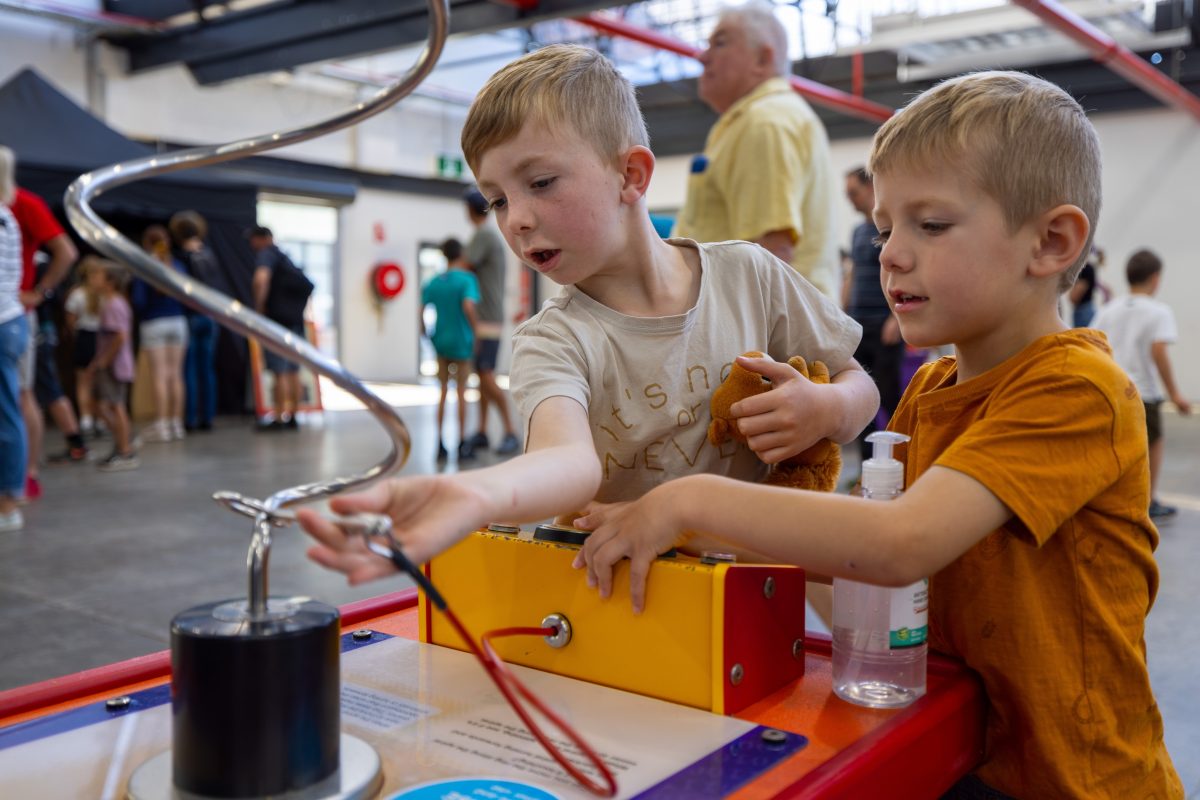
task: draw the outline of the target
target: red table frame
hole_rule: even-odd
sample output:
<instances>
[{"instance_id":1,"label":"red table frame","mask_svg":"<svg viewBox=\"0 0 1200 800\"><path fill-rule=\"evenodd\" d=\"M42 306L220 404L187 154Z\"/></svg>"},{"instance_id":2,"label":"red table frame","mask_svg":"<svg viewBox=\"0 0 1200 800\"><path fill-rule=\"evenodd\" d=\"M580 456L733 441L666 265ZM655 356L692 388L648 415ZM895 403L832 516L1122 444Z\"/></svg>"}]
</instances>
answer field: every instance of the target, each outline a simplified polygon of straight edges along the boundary
<instances>
[{"instance_id":1,"label":"red table frame","mask_svg":"<svg viewBox=\"0 0 1200 800\"><path fill-rule=\"evenodd\" d=\"M738 713L737 717L759 724L801 733L809 739L809 745L730 796L730 800L817 798L856 800L863 797L886 796L895 800L936 798L976 764L982 756L985 705L982 689L976 676L959 663L930 654L927 695L899 712L859 708L834 697L830 690L830 643L827 637L809 634L806 644L806 676ZM170 651L161 652L0 693L0 727L164 683L170 679ZM343 629L366 627L409 638L417 639L416 589L410 589L342 606Z\"/></svg>"}]
</instances>

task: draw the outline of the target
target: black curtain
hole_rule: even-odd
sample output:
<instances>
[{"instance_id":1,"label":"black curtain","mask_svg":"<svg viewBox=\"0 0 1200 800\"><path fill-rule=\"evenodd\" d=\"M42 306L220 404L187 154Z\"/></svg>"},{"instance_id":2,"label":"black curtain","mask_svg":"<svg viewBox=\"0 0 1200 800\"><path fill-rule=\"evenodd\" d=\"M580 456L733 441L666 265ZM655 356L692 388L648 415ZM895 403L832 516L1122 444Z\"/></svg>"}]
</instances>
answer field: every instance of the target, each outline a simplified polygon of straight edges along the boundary
<instances>
[{"instance_id":1,"label":"black curtain","mask_svg":"<svg viewBox=\"0 0 1200 800\"><path fill-rule=\"evenodd\" d=\"M96 199L92 206L101 217L124 235L137 242L145 228L152 224L166 225L171 215L177 211L191 209L206 217L209 226L208 241L222 267L223 285L212 287L252 307L251 283L255 258L244 236L244 231L256 222L257 190L248 186L206 186L152 179L144 184L121 187ZM217 410L220 415L242 415L254 412L248 401L249 353L245 338L221 327L216 348ZM67 223L63 206L63 193L77 174L18 165L18 184L42 197L74 240L83 256L93 251ZM65 392L73 398L74 373L69 349L64 341L58 353L58 365ZM59 308L75 278L73 273L64 283L56 304ZM61 308L55 312L61 328Z\"/></svg>"}]
</instances>

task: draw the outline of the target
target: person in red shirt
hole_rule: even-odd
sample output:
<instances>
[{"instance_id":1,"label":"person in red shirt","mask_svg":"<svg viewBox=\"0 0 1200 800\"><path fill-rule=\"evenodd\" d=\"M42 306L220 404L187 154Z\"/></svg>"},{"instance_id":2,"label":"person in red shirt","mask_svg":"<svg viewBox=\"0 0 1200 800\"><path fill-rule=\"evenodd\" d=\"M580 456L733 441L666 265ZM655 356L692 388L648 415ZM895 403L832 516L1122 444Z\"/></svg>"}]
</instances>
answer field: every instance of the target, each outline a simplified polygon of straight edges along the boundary
<instances>
[{"instance_id":1,"label":"person in red shirt","mask_svg":"<svg viewBox=\"0 0 1200 800\"><path fill-rule=\"evenodd\" d=\"M28 311L31 333L37 329L36 309L53 296L54 290L66 275L78 256L77 249L43 200L33 193L18 187L9 207L21 230L22 238L22 270L20 300ZM29 346L20 368L21 402L28 440L28 464L26 482L26 500L33 500L40 496L39 468L44 428L44 419L34 391L34 376L36 372L36 337L31 335ZM70 442L69 457L75 452L81 460L86 456L73 408L67 398L61 394L48 405L52 418ZM50 255L50 263L39 281L34 261L36 252L43 249ZM16 159L6 147L8 157L0 161L14 172Z\"/></svg>"}]
</instances>

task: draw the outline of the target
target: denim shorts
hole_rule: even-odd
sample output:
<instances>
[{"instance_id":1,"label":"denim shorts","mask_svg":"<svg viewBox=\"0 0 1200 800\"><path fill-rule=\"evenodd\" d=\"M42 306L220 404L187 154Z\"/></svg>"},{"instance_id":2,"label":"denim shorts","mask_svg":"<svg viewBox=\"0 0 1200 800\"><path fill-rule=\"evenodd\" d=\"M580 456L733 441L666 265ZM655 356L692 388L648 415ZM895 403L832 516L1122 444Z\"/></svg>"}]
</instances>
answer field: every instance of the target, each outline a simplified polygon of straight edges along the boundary
<instances>
[{"instance_id":1,"label":"denim shorts","mask_svg":"<svg viewBox=\"0 0 1200 800\"><path fill-rule=\"evenodd\" d=\"M495 371L497 363L500 343L499 339L485 338L480 337L475 360L475 367L478 372L490 372Z\"/></svg>"},{"instance_id":2,"label":"denim shorts","mask_svg":"<svg viewBox=\"0 0 1200 800\"><path fill-rule=\"evenodd\" d=\"M22 416L18 380L18 366L23 353L27 351L27 340L31 338L26 317L19 316L0 324L0 494L12 497L19 497L24 490L26 461L26 433Z\"/></svg>"},{"instance_id":3,"label":"denim shorts","mask_svg":"<svg viewBox=\"0 0 1200 800\"><path fill-rule=\"evenodd\" d=\"M295 373L299 371L298 363L276 354L264 346L262 350L264 357L266 369L276 374L282 374ZM296 325L284 325L284 327L302 339L306 338L304 323Z\"/></svg>"},{"instance_id":4,"label":"denim shorts","mask_svg":"<svg viewBox=\"0 0 1200 800\"><path fill-rule=\"evenodd\" d=\"M170 346L177 346L181 348L186 348L188 337L188 324L185 316L162 317L142 322L139 328L140 344L141 349L155 349Z\"/></svg>"}]
</instances>

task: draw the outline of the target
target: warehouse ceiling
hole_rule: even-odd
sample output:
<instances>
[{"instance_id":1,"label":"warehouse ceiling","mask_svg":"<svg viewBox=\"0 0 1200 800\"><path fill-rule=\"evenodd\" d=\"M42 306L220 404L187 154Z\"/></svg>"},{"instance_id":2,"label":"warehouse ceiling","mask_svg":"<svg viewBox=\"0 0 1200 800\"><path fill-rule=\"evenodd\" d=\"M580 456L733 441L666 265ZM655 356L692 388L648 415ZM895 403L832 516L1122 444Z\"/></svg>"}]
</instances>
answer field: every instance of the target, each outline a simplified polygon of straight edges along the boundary
<instances>
[{"instance_id":1,"label":"warehouse ceiling","mask_svg":"<svg viewBox=\"0 0 1200 800\"><path fill-rule=\"evenodd\" d=\"M994 0L773 0L789 34L794 73L850 93L853 63L860 61L864 97L894 109L939 79L976 68L1024 68L1064 87L1093 112L1158 106L1158 102L1087 56L1083 50L1018 7ZM134 73L182 62L201 84L216 84L260 74L319 76L367 87L388 83L414 60L427 26L426 0L103 0L104 13L114 15L112 28L99 27L100 35L127 52ZM606 8L629 23L701 47L722 6L719 0L650 0L629 4L605 0L451 0L451 41L422 94L459 106L467 103L488 75L517 55L550 42L573 41L595 46L610 56L637 86L656 152L665 155L699 151L715 115L697 99L695 83L700 67L693 59L604 35L570 20ZM1200 91L1200 27L1193 12L1198 0L1064 0L1063 4L1195 94ZM869 135L875 126L838 113L817 108L833 138Z\"/></svg>"}]
</instances>

